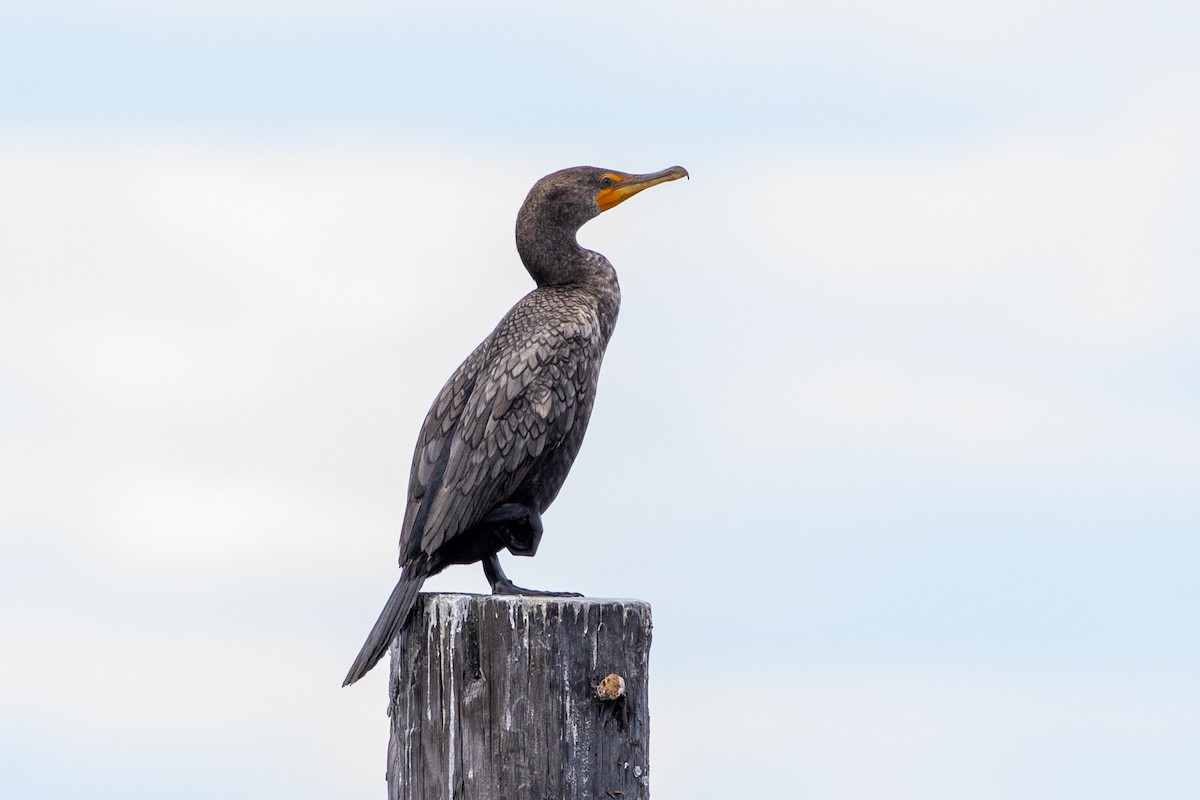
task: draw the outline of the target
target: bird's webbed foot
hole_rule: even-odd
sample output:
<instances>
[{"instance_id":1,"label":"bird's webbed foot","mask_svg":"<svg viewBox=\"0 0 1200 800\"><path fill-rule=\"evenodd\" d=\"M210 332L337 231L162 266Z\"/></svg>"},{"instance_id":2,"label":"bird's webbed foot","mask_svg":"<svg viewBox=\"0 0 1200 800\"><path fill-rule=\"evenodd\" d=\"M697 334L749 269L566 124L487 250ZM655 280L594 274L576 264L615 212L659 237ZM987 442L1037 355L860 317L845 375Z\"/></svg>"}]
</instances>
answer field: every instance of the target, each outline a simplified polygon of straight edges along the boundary
<instances>
[{"instance_id":1,"label":"bird's webbed foot","mask_svg":"<svg viewBox=\"0 0 1200 800\"><path fill-rule=\"evenodd\" d=\"M530 507L517 503L505 503L495 508L482 520L481 524L489 526L497 540L515 556L532 556L536 553L543 531L540 515Z\"/></svg>"},{"instance_id":2,"label":"bird's webbed foot","mask_svg":"<svg viewBox=\"0 0 1200 800\"><path fill-rule=\"evenodd\" d=\"M517 586L509 580L501 568L497 554L493 554L483 560L483 567L487 578L491 586L493 595L556 596L583 597L581 593L529 589Z\"/></svg>"}]
</instances>

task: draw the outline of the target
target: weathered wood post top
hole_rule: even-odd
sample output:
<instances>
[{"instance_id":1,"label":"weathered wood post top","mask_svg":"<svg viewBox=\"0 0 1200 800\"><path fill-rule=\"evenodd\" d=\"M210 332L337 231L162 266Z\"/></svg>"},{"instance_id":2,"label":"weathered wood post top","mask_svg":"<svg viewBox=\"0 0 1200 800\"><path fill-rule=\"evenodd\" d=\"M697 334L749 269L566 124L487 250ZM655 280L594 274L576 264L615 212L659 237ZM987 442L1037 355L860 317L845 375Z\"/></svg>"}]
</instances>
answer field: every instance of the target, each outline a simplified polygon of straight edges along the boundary
<instances>
[{"instance_id":1,"label":"weathered wood post top","mask_svg":"<svg viewBox=\"0 0 1200 800\"><path fill-rule=\"evenodd\" d=\"M609 800L643 800L648 797L649 769L648 660L652 624L649 604L641 601L567 597L424 594L418 599L411 620L392 646L389 713L391 724L387 777L390 800Z\"/></svg>"}]
</instances>

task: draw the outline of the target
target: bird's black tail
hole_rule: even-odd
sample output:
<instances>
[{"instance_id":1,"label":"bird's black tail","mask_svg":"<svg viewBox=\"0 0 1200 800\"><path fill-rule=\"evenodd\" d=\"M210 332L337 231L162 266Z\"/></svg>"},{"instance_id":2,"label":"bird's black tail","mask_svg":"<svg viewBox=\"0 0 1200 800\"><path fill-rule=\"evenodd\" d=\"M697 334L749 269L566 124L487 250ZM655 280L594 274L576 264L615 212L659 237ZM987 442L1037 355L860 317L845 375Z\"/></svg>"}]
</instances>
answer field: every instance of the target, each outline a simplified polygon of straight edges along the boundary
<instances>
[{"instance_id":1,"label":"bird's black tail","mask_svg":"<svg viewBox=\"0 0 1200 800\"><path fill-rule=\"evenodd\" d=\"M373 668L383 656L409 617L419 590L425 579L424 575L411 575L405 569L393 590L377 620L344 680L343 686L347 686L357 681Z\"/></svg>"}]
</instances>

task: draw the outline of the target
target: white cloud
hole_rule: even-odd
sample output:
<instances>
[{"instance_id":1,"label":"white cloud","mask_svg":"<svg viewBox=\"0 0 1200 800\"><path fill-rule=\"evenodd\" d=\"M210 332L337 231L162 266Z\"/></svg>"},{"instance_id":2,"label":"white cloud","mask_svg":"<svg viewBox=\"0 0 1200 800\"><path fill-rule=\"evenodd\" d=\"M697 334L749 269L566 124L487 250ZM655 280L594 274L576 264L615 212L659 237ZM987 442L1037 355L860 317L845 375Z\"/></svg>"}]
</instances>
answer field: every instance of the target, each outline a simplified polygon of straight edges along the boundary
<instances>
[{"instance_id":1,"label":"white cloud","mask_svg":"<svg viewBox=\"0 0 1200 800\"><path fill-rule=\"evenodd\" d=\"M758 258L777 267L801 287L814 286L852 294L883 295L925 310L952 303L975 306L983 315L1000 311L1015 323L1100 349L1148 342L1185 326L1193 330L1196 280L1190 268L1195 252L1185 209L1194 207L1195 161L1189 155L1191 141L1200 133L1200 109L1173 95L1149 106L1150 115L1120 121L1087 137L1038 136L962 152L834 158L794 162L784 170L773 169L746 190L742 226L760 225Z\"/></svg>"},{"instance_id":2,"label":"white cloud","mask_svg":"<svg viewBox=\"0 0 1200 800\"><path fill-rule=\"evenodd\" d=\"M1161 380L1165 364L1178 364L1200 339L1200 282L1193 267L1200 252L1194 234L1196 168L1190 142L1200 134L1200 109L1158 97L1132 116L1081 140L1057 135L1026 138L963 152L830 155L748 168L757 177L703 212L702 230L729 230L715 254L692 253L697 263L712 262L702 278L732 288L722 311L724 330L706 335L717 348L698 369L725 372L698 401L709 409L705 424L745 459L770 448L781 456L814 450L890 446L941 458L1089 471L1099 463L1147 462L1180 466L1200 452L1200 432L1186 400L1186 387ZM745 418L751 398L759 437L735 423ZM726 247L733 240L749 252Z\"/></svg>"},{"instance_id":3,"label":"white cloud","mask_svg":"<svg viewBox=\"0 0 1200 800\"><path fill-rule=\"evenodd\" d=\"M1154 687L1085 667L1071 672L954 668L932 665L891 664L861 667L798 665L784 674L774 670L716 668L654 684L653 791L696 798L808 796L831 798L1058 798L1062 797L1133 798L1152 784L1160 797L1183 798L1198 787L1177 762L1192 734L1200 698L1180 676L1164 677Z\"/></svg>"},{"instance_id":4,"label":"white cloud","mask_svg":"<svg viewBox=\"0 0 1200 800\"><path fill-rule=\"evenodd\" d=\"M0 605L15 650L47 657L3 664L4 707L101 737L109 724L132 751L149 738L224 765L235 751L273 742L262 770L283 776L299 753L315 783L365 774L378 789L385 727L378 690L339 693L335 683L394 575L395 542L414 428L445 375L529 285L512 248L512 217L537 169L520 156L465 161L449 153L365 144L279 150L179 145L83 150L10 141L2 154L0 263L17 265L0 300L0 384L7 390L0 500L7 563L39 564L55 577ZM1084 472L1156 455L1145 480L1175 474L1200 448L1186 391L1127 393L1124 353L1150 353L1171 364L1179 338L1195 336L1188 148L1194 118L1158 111L1079 146L1050 136L943 156L792 160L783 168L710 152L693 180L589 227L582 240L612 254L629 289L595 428L584 457L593 482L576 482L555 510L557 523L607 531L632 551L665 554L654 593L710 591L756 577L722 574L734 561L690 552L686 576L670 560L713 532L689 527L739 517L756 477L737 474L729 465L774 459L784 481L797 452L897 452L950 471L979 459L1016 482L1048 454ZM1069 680L1040 683L1030 700L1010 675L992 686L972 675L886 677L810 670L786 679L747 674L733 656L713 664L718 689L673 674L655 682L655 791L702 798L739 784L771 797L797 768L826 796L935 796L946 751L961 759L954 786L974 788L996 767L992 744L1020 760L1083 730L1071 717L1106 695L1103 685L1053 700ZM796 512L786 497L757 510L764 550L795 553ZM640 508L610 490L655 457L673 472L636 489L665 526L648 545ZM1141 731L1162 698L1122 685L1135 699L1114 712ZM1086 756L1127 742L1117 727L1079 746ZM1111 382L1073 373L1083 358L1115 371ZM863 473L845 495L879 491ZM1050 708L1052 733L1028 739ZM728 766L731 772L696 772L694 763ZM61 690L80 680L82 702ZM695 486L718 487L697 504ZM345 616L321 604L355 605Z\"/></svg>"},{"instance_id":5,"label":"white cloud","mask_svg":"<svg viewBox=\"0 0 1200 800\"><path fill-rule=\"evenodd\" d=\"M0 703L6 722L24 725L36 738L71 747L78 765L90 765L97 759L117 762L116 785L105 785L105 791L143 792L165 758L197 771L211 792L230 797L251 797L247 789L268 776L271 785L294 785L297 796L330 797L348 791L364 794L382 791L386 721L381 691L348 692L339 687L344 655L308 637L290 636L262 628L249 631L215 630L186 619L155 628L150 608L140 616L92 616L86 600L75 599L54 608L22 609L0 607L0 618L10 652L22 655L0 663ZM119 763L138 752L138 765ZM105 598L94 598L110 610Z\"/></svg>"}]
</instances>

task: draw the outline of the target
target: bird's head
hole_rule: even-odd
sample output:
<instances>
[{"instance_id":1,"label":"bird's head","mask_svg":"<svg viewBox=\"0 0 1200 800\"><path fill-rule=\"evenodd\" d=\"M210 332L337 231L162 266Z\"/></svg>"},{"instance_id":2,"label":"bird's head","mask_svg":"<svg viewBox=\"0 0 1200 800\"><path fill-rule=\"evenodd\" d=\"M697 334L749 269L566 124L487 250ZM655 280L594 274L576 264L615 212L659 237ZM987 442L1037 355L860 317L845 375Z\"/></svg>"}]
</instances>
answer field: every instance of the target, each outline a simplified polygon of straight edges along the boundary
<instances>
[{"instance_id":1,"label":"bird's head","mask_svg":"<svg viewBox=\"0 0 1200 800\"><path fill-rule=\"evenodd\" d=\"M684 168L676 166L649 174L631 174L595 167L582 166L559 170L540 179L530 190L518 215L516 229L518 249L526 266L539 284L559 282L571 276L565 271L564 254L579 250L574 235L583 224L643 190L659 184L689 176Z\"/></svg>"},{"instance_id":2,"label":"bird's head","mask_svg":"<svg viewBox=\"0 0 1200 800\"><path fill-rule=\"evenodd\" d=\"M581 166L559 170L539 180L530 191L521 210L521 215L535 217L546 224L574 232L587 221L643 190L659 184L689 176L684 168L676 166L650 174L631 174L593 167Z\"/></svg>"}]
</instances>

